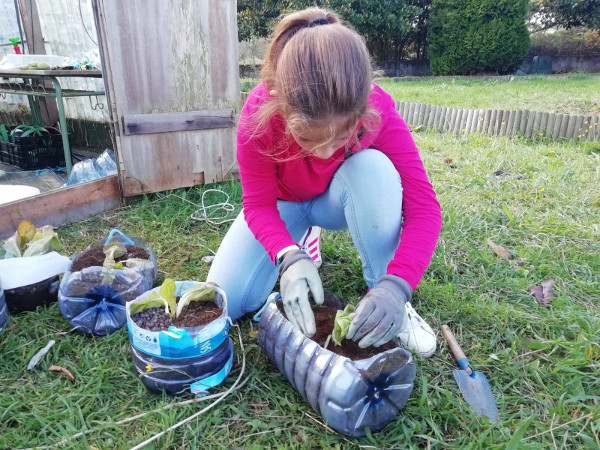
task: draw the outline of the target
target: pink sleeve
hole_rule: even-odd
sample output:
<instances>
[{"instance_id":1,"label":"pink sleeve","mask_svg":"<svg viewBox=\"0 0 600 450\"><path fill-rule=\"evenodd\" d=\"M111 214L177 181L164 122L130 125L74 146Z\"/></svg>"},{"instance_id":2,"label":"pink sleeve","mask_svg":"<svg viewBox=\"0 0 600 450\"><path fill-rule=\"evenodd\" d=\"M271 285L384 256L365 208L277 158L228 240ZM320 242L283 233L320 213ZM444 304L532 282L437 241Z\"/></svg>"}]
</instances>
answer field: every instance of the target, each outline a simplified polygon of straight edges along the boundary
<instances>
[{"instance_id":1,"label":"pink sleeve","mask_svg":"<svg viewBox=\"0 0 600 450\"><path fill-rule=\"evenodd\" d=\"M269 130L256 136L249 118L261 101L260 95L266 95L265 89L258 86L250 95L241 113L238 129L237 140L237 156L243 193L243 206L245 219L251 231L255 237L264 247L274 263L279 251L286 247L295 244L279 214L277 207L277 171L276 162L264 152L271 147L273 136Z\"/></svg>"},{"instance_id":2,"label":"pink sleeve","mask_svg":"<svg viewBox=\"0 0 600 450\"><path fill-rule=\"evenodd\" d=\"M409 129L394 107L394 101L389 95L379 88L381 105L380 109L381 119L381 128L372 146L388 156L400 174L403 190L403 222L399 246L387 269L387 274L393 274L405 279L415 290L431 260L441 229L441 210L432 186L429 181L420 156Z\"/></svg>"}]
</instances>

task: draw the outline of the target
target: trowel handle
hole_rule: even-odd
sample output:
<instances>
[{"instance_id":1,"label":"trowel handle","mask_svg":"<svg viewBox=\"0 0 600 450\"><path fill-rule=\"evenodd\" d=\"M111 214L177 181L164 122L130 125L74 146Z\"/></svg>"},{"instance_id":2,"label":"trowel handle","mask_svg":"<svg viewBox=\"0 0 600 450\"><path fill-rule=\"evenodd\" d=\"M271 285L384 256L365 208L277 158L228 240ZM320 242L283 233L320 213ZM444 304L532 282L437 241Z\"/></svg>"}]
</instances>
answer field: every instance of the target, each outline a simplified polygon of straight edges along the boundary
<instances>
[{"instance_id":1,"label":"trowel handle","mask_svg":"<svg viewBox=\"0 0 600 450\"><path fill-rule=\"evenodd\" d=\"M465 354L458 343L454 335L450 329L447 325L442 325L441 329L444 337L448 343L450 349L453 355L457 362L461 360L466 359L466 355Z\"/></svg>"}]
</instances>

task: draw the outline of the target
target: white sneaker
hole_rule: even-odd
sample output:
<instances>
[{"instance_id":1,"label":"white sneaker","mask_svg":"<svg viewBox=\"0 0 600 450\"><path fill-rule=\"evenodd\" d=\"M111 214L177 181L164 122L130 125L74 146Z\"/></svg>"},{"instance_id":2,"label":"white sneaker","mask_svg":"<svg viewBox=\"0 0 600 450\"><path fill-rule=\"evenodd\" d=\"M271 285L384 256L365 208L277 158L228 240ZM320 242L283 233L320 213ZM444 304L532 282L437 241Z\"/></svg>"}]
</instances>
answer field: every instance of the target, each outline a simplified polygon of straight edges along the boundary
<instances>
[{"instance_id":1,"label":"white sneaker","mask_svg":"<svg viewBox=\"0 0 600 450\"><path fill-rule=\"evenodd\" d=\"M432 356L436 349L436 337L431 327L422 319L408 301L405 306L405 318L404 327L397 336L403 346L417 353L423 357L428 358Z\"/></svg>"},{"instance_id":2,"label":"white sneaker","mask_svg":"<svg viewBox=\"0 0 600 450\"><path fill-rule=\"evenodd\" d=\"M308 228L305 234L300 241L301 248L312 258L314 263L317 268L321 266L322 262L320 247L320 239L322 231L321 227L314 226Z\"/></svg>"}]
</instances>

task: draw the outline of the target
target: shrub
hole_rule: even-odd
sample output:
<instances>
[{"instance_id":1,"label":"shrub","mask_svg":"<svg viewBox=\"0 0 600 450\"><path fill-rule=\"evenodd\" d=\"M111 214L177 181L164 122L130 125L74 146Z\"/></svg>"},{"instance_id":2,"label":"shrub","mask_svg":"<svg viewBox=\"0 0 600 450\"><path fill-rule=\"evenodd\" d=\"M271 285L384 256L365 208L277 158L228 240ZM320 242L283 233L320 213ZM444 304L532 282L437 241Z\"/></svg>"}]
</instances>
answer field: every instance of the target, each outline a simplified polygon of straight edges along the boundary
<instances>
[{"instance_id":1,"label":"shrub","mask_svg":"<svg viewBox=\"0 0 600 450\"><path fill-rule=\"evenodd\" d=\"M584 56L591 57L600 56L600 31L589 30L582 28L572 28L567 30L565 29L542 32L536 32L531 35L531 46L529 51L529 55L560 56L564 55L569 56Z\"/></svg>"},{"instance_id":2,"label":"shrub","mask_svg":"<svg viewBox=\"0 0 600 450\"><path fill-rule=\"evenodd\" d=\"M484 72L511 73L520 66L528 50L530 42L526 23L529 0L434 0L429 20L429 53L431 70L434 75L463 74L472 74Z\"/></svg>"}]
</instances>

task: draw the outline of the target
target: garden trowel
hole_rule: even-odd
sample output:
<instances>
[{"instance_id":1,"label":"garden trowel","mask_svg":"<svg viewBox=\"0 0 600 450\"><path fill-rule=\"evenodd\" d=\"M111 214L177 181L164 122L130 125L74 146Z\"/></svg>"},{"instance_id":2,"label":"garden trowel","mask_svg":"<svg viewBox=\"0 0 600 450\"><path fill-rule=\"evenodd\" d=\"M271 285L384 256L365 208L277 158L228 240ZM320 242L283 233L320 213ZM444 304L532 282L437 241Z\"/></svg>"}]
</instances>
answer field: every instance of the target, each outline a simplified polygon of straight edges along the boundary
<instances>
[{"instance_id":1,"label":"garden trowel","mask_svg":"<svg viewBox=\"0 0 600 450\"><path fill-rule=\"evenodd\" d=\"M461 370L453 370L454 377L466 402L473 406L475 412L486 416L494 422L499 422L499 416L497 406L490 386L487 379L483 373L474 371L471 366L463 351L456 340L455 337L447 325L443 325L441 328L444 337L448 343L449 347Z\"/></svg>"}]
</instances>

